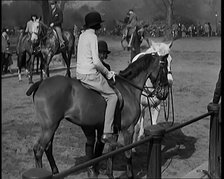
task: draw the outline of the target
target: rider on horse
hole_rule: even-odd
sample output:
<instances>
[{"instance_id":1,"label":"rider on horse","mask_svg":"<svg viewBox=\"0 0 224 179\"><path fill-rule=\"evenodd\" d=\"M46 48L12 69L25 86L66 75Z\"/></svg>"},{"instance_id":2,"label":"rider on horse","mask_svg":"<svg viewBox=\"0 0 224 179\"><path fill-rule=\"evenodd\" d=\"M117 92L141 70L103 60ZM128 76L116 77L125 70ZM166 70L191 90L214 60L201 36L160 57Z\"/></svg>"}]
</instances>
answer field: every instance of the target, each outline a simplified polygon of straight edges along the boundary
<instances>
[{"instance_id":1,"label":"rider on horse","mask_svg":"<svg viewBox=\"0 0 224 179\"><path fill-rule=\"evenodd\" d=\"M130 9L129 12L130 15L129 20L127 25L128 33L129 34L131 35L131 37L128 45L129 49L132 45L133 34L135 30L138 23L137 16L133 10L134 9Z\"/></svg>"},{"instance_id":2,"label":"rider on horse","mask_svg":"<svg viewBox=\"0 0 224 179\"><path fill-rule=\"evenodd\" d=\"M33 14L32 13L31 18L27 23L25 31L25 33L28 33L30 35L32 32L32 26L34 21L36 21L37 17L37 15Z\"/></svg>"},{"instance_id":3,"label":"rider on horse","mask_svg":"<svg viewBox=\"0 0 224 179\"><path fill-rule=\"evenodd\" d=\"M89 88L98 91L103 97L106 101L107 105L106 106L105 114L104 133L102 136L102 142L107 143L105 142L112 143L116 143L116 140L113 134L114 133L113 128L114 115L117 102L118 98L115 92L109 85L106 79L114 79L115 75L114 71L109 71L102 63L99 58L98 49L98 43L96 34L96 30L100 30L102 21L101 16L98 12L89 12L85 17L85 26L84 24L85 29L82 33L79 38L78 44L77 59L77 64L76 75L77 79L81 80L82 83ZM103 76L105 74L106 78Z\"/></svg>"},{"instance_id":4,"label":"rider on horse","mask_svg":"<svg viewBox=\"0 0 224 179\"><path fill-rule=\"evenodd\" d=\"M50 27L54 27L58 35L60 46L62 48L66 47L65 46L64 41L62 36L62 32L61 27L62 29L63 15L62 10L58 7L57 2L56 0L52 0L49 2L51 7L50 18Z\"/></svg>"},{"instance_id":5,"label":"rider on horse","mask_svg":"<svg viewBox=\"0 0 224 179\"><path fill-rule=\"evenodd\" d=\"M125 31L124 35L126 38L128 34L128 30L127 25L129 21L130 16L129 12L127 12L126 17L124 19L124 23L126 27L125 26Z\"/></svg>"}]
</instances>

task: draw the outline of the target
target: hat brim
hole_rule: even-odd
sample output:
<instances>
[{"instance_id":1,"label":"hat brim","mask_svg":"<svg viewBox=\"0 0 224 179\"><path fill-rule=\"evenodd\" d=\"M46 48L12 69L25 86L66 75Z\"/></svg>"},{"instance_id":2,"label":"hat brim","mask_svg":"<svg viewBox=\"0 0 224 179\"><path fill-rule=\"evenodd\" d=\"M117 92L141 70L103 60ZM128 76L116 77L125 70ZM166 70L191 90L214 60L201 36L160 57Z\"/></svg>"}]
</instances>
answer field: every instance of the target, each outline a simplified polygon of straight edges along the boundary
<instances>
[{"instance_id":1,"label":"hat brim","mask_svg":"<svg viewBox=\"0 0 224 179\"><path fill-rule=\"evenodd\" d=\"M97 22L88 24L84 24L83 28L84 27L85 28L89 28L102 23L105 21L103 20L99 21L101 22Z\"/></svg>"}]
</instances>

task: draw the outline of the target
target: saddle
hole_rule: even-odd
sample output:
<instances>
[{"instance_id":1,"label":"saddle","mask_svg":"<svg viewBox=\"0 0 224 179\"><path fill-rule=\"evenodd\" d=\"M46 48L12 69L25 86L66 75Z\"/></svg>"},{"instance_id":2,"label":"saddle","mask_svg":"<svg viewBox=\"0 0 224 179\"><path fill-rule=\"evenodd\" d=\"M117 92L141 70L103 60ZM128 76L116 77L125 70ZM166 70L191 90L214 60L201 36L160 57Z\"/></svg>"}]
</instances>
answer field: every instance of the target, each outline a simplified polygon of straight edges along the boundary
<instances>
[{"instance_id":1,"label":"saddle","mask_svg":"<svg viewBox=\"0 0 224 179\"><path fill-rule=\"evenodd\" d=\"M110 87L114 90L118 98L117 104L116 105L114 121L114 130L116 134L120 129L121 127L121 109L122 109L124 104L124 100L122 95L118 89L116 87L114 82L111 82L111 80L108 80L108 83ZM86 88L87 88L94 91L99 94L99 92L93 89L88 88L86 85L79 80L78 80L81 84L83 86Z\"/></svg>"}]
</instances>

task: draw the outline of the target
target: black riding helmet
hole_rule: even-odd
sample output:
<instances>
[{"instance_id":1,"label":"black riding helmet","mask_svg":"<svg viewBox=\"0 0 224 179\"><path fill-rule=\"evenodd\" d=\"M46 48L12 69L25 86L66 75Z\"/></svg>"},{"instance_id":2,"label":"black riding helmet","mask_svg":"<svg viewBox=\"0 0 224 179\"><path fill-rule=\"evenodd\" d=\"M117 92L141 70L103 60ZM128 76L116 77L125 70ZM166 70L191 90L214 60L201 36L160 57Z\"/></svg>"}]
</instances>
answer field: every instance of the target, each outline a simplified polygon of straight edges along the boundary
<instances>
[{"instance_id":1,"label":"black riding helmet","mask_svg":"<svg viewBox=\"0 0 224 179\"><path fill-rule=\"evenodd\" d=\"M99 25L103 22L104 22L101 17L101 15L97 12L92 12L88 13L85 17L85 23L84 27L86 28L90 28L95 26L98 25Z\"/></svg>"},{"instance_id":2,"label":"black riding helmet","mask_svg":"<svg viewBox=\"0 0 224 179\"><path fill-rule=\"evenodd\" d=\"M57 4L57 0L50 0L49 3L50 4Z\"/></svg>"},{"instance_id":3,"label":"black riding helmet","mask_svg":"<svg viewBox=\"0 0 224 179\"><path fill-rule=\"evenodd\" d=\"M108 46L106 42L102 40L98 41L98 51L101 52L106 52L108 55L111 51L108 50Z\"/></svg>"}]
</instances>

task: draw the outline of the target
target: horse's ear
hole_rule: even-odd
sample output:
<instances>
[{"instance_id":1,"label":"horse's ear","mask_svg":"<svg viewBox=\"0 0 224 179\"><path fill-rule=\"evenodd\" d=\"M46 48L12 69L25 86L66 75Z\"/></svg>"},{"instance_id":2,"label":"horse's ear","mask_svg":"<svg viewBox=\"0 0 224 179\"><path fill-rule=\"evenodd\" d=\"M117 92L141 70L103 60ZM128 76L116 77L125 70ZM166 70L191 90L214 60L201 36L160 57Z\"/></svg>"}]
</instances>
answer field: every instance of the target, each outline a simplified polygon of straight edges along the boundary
<instances>
[{"instance_id":1,"label":"horse's ear","mask_svg":"<svg viewBox=\"0 0 224 179\"><path fill-rule=\"evenodd\" d=\"M172 47L173 43L173 41L171 41L168 45L170 49Z\"/></svg>"},{"instance_id":2,"label":"horse's ear","mask_svg":"<svg viewBox=\"0 0 224 179\"><path fill-rule=\"evenodd\" d=\"M150 39L149 38L149 43L150 47L152 47L154 42Z\"/></svg>"},{"instance_id":3,"label":"horse's ear","mask_svg":"<svg viewBox=\"0 0 224 179\"><path fill-rule=\"evenodd\" d=\"M36 22L39 22L40 21L40 17L36 19Z\"/></svg>"}]
</instances>

